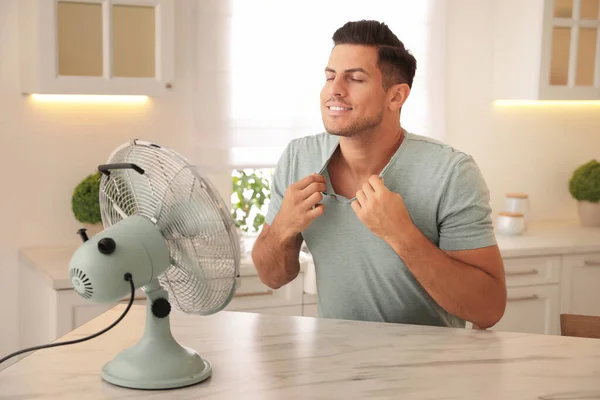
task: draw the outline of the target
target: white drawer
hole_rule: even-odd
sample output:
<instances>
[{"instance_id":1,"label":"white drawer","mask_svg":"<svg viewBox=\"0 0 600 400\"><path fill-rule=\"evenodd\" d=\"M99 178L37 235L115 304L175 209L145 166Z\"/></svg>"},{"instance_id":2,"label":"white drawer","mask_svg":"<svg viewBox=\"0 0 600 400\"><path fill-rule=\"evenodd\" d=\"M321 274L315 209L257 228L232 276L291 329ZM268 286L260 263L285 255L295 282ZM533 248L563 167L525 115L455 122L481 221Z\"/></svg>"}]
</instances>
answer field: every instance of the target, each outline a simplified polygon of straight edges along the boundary
<instances>
[{"instance_id":1,"label":"white drawer","mask_svg":"<svg viewBox=\"0 0 600 400\"><path fill-rule=\"evenodd\" d=\"M231 311L240 310L248 310L269 307L276 307L302 305L303 283L303 277L301 272L296 279L284 286L276 290L271 289L260 281L259 276L242 276L240 279L240 285L234 297L226 309Z\"/></svg>"},{"instance_id":2,"label":"white drawer","mask_svg":"<svg viewBox=\"0 0 600 400\"><path fill-rule=\"evenodd\" d=\"M600 267L600 252L593 253L577 254L571 255L567 255L563 256L563 262L566 267L587 267L591 268L596 267Z\"/></svg>"},{"instance_id":3,"label":"white drawer","mask_svg":"<svg viewBox=\"0 0 600 400\"><path fill-rule=\"evenodd\" d=\"M505 270L507 287L513 287L557 283L560 281L561 256L542 256L540 257L527 257L507 258L503 259Z\"/></svg>"}]
</instances>

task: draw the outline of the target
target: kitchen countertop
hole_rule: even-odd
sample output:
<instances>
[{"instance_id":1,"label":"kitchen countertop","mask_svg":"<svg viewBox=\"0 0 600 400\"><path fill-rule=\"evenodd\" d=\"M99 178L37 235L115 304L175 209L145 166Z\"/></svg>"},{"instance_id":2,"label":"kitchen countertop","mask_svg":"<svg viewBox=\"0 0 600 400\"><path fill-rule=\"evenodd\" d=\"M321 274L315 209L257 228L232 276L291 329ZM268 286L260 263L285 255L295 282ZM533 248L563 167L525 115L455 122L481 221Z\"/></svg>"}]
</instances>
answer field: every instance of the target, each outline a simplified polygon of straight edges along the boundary
<instances>
[{"instance_id":1,"label":"kitchen countertop","mask_svg":"<svg viewBox=\"0 0 600 400\"><path fill-rule=\"evenodd\" d=\"M576 221L567 221L565 222L542 222L531 224L525 233L519 236L502 236L496 233L499 248L503 257L539 256L580 253L595 252L600 251L600 227L586 227L582 226Z\"/></svg>"},{"instance_id":2,"label":"kitchen countertop","mask_svg":"<svg viewBox=\"0 0 600 400\"><path fill-rule=\"evenodd\" d=\"M497 240L502 256L506 258L528 256L582 253L600 251L600 228L583 227L576 222L547 222L532 224L524 235L512 237L497 235ZM51 287L57 290L68 290L72 289L68 274L68 263L77 245L59 247L35 247L22 249L19 254L21 265L25 265L41 275ZM248 255L241 261L240 270L240 276L251 276L256 275L256 271ZM300 267L305 270L310 257L304 257Z\"/></svg>"},{"instance_id":3,"label":"kitchen countertop","mask_svg":"<svg viewBox=\"0 0 600 400\"><path fill-rule=\"evenodd\" d=\"M171 329L178 342L194 349L212 364L213 374L210 379L188 388L153 392L121 388L102 381L100 374L102 366L119 352L136 343L144 330L145 306L133 306L129 313L115 328L96 338L78 344L38 350L0 372L0 399L38 399L85 400L162 398L169 399L326 399L375 398L488 400L551 399L585 399L600 398L600 345L598 340L557 336L445 328L234 312L222 312L206 317L187 315L176 312L171 315ZM103 329L119 317L125 306L119 305L66 335L60 341L84 337Z\"/></svg>"}]
</instances>

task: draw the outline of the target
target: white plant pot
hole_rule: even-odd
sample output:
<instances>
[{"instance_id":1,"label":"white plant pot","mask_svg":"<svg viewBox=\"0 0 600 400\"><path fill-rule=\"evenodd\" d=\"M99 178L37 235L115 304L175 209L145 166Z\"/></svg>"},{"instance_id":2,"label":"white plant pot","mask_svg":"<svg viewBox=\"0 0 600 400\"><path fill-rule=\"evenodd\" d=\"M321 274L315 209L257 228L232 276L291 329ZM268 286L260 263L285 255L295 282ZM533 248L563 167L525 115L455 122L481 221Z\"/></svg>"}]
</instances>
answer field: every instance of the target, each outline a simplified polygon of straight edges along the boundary
<instances>
[{"instance_id":1,"label":"white plant pot","mask_svg":"<svg viewBox=\"0 0 600 400\"><path fill-rule=\"evenodd\" d=\"M578 201L578 211L581 225L591 227L600 227L600 202L594 203L587 201Z\"/></svg>"}]
</instances>

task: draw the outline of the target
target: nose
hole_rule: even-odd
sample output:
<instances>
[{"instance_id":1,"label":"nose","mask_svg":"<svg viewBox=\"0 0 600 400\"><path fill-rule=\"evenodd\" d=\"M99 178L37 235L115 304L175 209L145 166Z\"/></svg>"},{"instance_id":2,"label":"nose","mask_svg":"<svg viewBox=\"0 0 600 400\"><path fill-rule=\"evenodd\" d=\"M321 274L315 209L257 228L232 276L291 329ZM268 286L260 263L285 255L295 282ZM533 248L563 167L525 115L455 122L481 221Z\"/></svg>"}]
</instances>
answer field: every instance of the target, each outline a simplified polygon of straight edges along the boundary
<instances>
[{"instance_id":1,"label":"nose","mask_svg":"<svg viewBox=\"0 0 600 400\"><path fill-rule=\"evenodd\" d=\"M329 89L329 93L331 97L344 97L346 93L342 78L340 77L336 77L331 81Z\"/></svg>"}]
</instances>

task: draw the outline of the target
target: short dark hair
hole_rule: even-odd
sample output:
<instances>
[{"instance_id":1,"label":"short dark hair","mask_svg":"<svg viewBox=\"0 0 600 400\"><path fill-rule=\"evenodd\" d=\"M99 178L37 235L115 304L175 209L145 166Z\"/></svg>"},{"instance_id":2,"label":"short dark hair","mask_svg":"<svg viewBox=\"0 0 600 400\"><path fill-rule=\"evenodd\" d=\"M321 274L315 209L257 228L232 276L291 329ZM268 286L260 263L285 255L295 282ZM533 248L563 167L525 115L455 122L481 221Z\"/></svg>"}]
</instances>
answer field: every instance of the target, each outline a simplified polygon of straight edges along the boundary
<instances>
[{"instance_id":1,"label":"short dark hair","mask_svg":"<svg viewBox=\"0 0 600 400\"><path fill-rule=\"evenodd\" d=\"M406 83L411 88L416 70L416 58L406 49L404 45L385 23L372 20L361 20L348 22L334 32L332 39L335 45L350 44L373 46L377 47L378 51L378 65L382 73L383 79L383 85L386 90L393 85L402 83Z\"/></svg>"}]
</instances>

